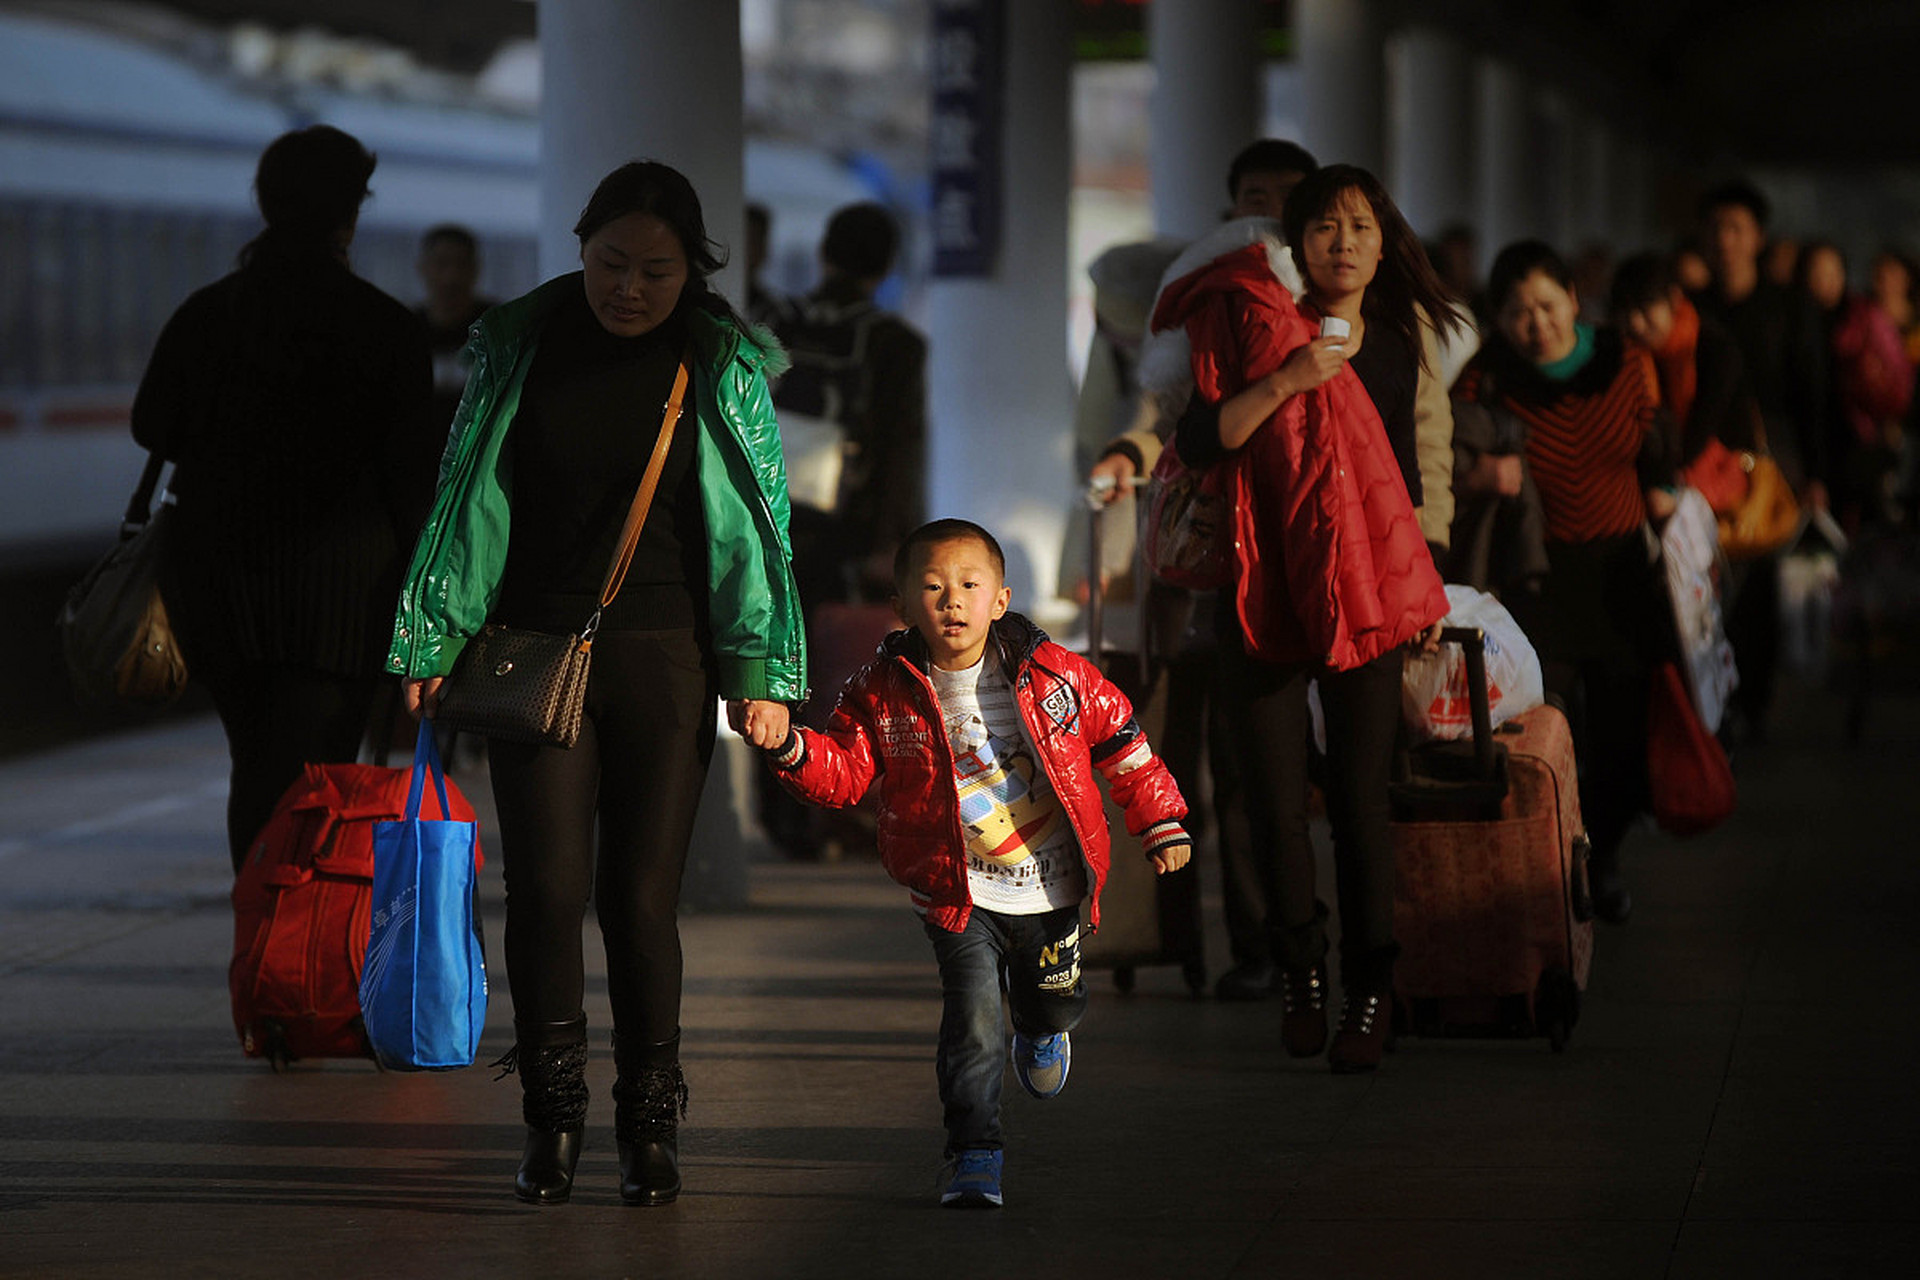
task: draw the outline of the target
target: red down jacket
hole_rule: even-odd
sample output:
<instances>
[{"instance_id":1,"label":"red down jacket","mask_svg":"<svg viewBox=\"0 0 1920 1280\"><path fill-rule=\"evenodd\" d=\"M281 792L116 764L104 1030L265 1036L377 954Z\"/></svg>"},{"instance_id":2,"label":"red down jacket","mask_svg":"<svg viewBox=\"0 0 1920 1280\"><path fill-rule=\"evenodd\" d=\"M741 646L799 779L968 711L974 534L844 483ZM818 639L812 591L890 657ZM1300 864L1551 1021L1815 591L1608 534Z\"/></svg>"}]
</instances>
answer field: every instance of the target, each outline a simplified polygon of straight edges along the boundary
<instances>
[{"instance_id":1,"label":"red down jacket","mask_svg":"<svg viewBox=\"0 0 1920 1280\"><path fill-rule=\"evenodd\" d=\"M840 808L858 803L877 778L880 791L877 837L884 866L932 923L952 932L964 930L972 910L952 754L929 676L924 642L910 629L889 635L874 660L848 680L825 732L796 727L804 752L794 765L776 771L792 792L813 803ZM1093 928L1099 924L1099 897L1109 866L1110 837L1094 771L1102 773L1133 834L1186 817L1187 807L1169 771L1149 747L1126 697L1087 660L1053 642L1027 618L1010 612L993 624L989 657L995 647L1009 675L1027 732L1065 811L1086 863Z\"/></svg>"},{"instance_id":2,"label":"red down jacket","mask_svg":"<svg viewBox=\"0 0 1920 1280\"><path fill-rule=\"evenodd\" d=\"M1351 367L1314 390L1293 396L1226 463L1235 514L1238 613L1251 655L1274 662L1320 661L1339 671L1357 667L1411 639L1447 612L1446 597L1377 410ZM1254 244L1222 256L1164 288L1151 323L1155 331L1184 324L1191 343L1196 391L1211 401L1225 400L1276 369L1317 331L1273 273L1265 244Z\"/></svg>"}]
</instances>

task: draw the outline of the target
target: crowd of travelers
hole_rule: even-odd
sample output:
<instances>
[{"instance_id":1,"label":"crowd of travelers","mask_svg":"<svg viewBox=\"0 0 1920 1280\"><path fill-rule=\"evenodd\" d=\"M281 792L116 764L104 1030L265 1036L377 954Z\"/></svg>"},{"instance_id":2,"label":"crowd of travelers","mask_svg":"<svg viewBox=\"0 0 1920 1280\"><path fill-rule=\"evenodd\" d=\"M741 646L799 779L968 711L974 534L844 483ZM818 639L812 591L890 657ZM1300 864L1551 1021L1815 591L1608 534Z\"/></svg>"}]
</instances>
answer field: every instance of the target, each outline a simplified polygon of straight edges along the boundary
<instances>
[{"instance_id":1,"label":"crowd of travelers","mask_svg":"<svg viewBox=\"0 0 1920 1280\"><path fill-rule=\"evenodd\" d=\"M1669 517L1688 468L1713 446L1773 455L1803 501L1850 530L1903 519L1920 318L1913 261L1885 252L1856 290L1834 245L1768 239L1768 201L1741 182L1707 192L1695 239L1618 263L1531 240L1500 247L1482 283L1464 228L1423 243L1374 174L1263 139L1233 161L1221 227L1194 243L1123 247L1108 254L1081 447L1097 491L1130 493L1170 446L1191 469L1240 457L1233 588L1202 594L1152 583L1151 655L1169 681L1166 759L1154 753L1123 687L1012 609L1000 543L978 523L927 519L925 339L873 301L894 263L900 232L880 205L844 209L827 228L818 289L786 300L759 285L765 211L751 221L745 315L710 286L725 257L685 176L657 161L621 165L588 194L576 227L581 268L499 305L477 297L478 243L458 226L435 227L420 249L427 304L415 315L352 275L348 253L376 159L346 133L314 125L273 142L255 177L265 227L229 276L188 298L159 339L132 413L134 437L173 464L174 533L161 581L192 672L211 689L233 756L227 831L236 870L277 797L306 763L354 760L383 679L416 715L434 716L464 646L488 626L564 633L591 613L594 657L576 744L487 743L508 906L503 951L526 1138L515 1194L540 1205L569 1198L589 1104L583 921L592 908L606 948L621 1196L661 1205L680 1192L680 884L720 715L767 758L769 821L790 822L796 803L851 805L876 788L880 861L909 891L939 965L945 1007L935 1064L954 1172L943 1204L1001 1205L1003 1063L1036 1098L1060 1093L1085 999L1080 922L1096 923L1112 845L1098 789L1104 781L1156 873L1178 875L1203 827L1218 852L1232 957L1219 997L1278 1003L1283 1049L1347 1073L1375 1070L1389 1037L1396 952L1388 781L1401 731L1402 665L1436 646L1451 581L1497 594L1538 650L1546 687L1574 721L1595 913L1618 925L1633 910L1620 855L1646 805L1646 686L1670 625L1649 585L1647 530ZM1739 680L1730 739L1765 734L1778 648L1777 573L1762 556L1742 562L1724 588ZM900 626L846 688L811 690L834 714L809 714L808 628L828 600L889 601ZM1337 883L1315 883L1309 780L1325 796ZM1317 685L1325 748L1310 747L1308 685ZM624 582L608 600L601 567L614 559Z\"/></svg>"}]
</instances>

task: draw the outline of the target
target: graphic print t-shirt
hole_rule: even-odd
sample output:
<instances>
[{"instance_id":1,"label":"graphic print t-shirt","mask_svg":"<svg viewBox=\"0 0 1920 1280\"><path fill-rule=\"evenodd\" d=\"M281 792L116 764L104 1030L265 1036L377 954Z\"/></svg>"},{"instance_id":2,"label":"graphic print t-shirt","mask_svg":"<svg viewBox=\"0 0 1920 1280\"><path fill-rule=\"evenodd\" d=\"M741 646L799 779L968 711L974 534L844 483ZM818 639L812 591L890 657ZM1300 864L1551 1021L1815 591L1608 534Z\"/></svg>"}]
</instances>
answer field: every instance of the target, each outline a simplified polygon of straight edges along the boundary
<instances>
[{"instance_id":1,"label":"graphic print t-shirt","mask_svg":"<svg viewBox=\"0 0 1920 1280\"><path fill-rule=\"evenodd\" d=\"M1078 903L1087 893L1082 856L1066 814L1023 727L1011 685L996 658L989 656L963 671L930 670L952 752L972 899L976 906L1008 914L1033 914Z\"/></svg>"}]
</instances>

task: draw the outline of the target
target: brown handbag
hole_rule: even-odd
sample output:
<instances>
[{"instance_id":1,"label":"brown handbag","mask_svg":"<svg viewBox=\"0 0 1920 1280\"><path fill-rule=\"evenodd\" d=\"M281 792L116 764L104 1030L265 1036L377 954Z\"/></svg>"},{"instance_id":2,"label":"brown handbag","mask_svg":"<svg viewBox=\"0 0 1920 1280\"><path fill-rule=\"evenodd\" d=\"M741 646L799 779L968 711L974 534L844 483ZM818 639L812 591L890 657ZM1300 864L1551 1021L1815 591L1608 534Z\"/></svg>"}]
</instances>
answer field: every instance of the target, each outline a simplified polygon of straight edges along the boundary
<instances>
[{"instance_id":1,"label":"brown handbag","mask_svg":"<svg viewBox=\"0 0 1920 1280\"><path fill-rule=\"evenodd\" d=\"M628 514L621 542L604 578L598 606L577 634L559 635L489 623L468 642L456 662L434 718L437 723L459 730L502 740L571 747L581 731L593 639L603 611L617 595L629 567L664 467L688 383L688 363L682 358L665 410L659 436Z\"/></svg>"},{"instance_id":2,"label":"brown handbag","mask_svg":"<svg viewBox=\"0 0 1920 1280\"><path fill-rule=\"evenodd\" d=\"M157 580L171 496L164 494L156 510L151 500L165 462L157 455L152 455L129 502L118 543L69 591L57 619L63 655L74 689L83 701L165 704L183 691L189 677L181 648L170 625Z\"/></svg>"},{"instance_id":3,"label":"brown handbag","mask_svg":"<svg viewBox=\"0 0 1920 1280\"><path fill-rule=\"evenodd\" d=\"M1718 521L1722 548L1730 559L1747 559L1774 553L1790 541L1800 526L1801 511L1790 484L1774 459L1765 453L1744 452L1739 455L1741 464L1748 474L1749 486L1746 496L1731 512L1720 515Z\"/></svg>"}]
</instances>

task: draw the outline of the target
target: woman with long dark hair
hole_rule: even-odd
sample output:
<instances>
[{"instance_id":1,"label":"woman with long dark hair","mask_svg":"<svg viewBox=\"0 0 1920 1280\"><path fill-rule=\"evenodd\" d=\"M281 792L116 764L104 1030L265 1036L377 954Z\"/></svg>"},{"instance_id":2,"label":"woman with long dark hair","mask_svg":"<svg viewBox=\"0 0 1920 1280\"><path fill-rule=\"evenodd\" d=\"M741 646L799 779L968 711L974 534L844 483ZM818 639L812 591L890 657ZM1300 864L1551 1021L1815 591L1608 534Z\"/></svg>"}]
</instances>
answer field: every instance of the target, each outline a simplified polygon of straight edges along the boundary
<instances>
[{"instance_id":1,"label":"woman with long dark hair","mask_svg":"<svg viewBox=\"0 0 1920 1280\"><path fill-rule=\"evenodd\" d=\"M633 162L601 181L576 224L582 267L486 314L469 346L473 367L442 466L442 483L403 589L388 666L407 677L407 704L431 715L460 648L488 622L568 634L593 612L683 361L691 377L655 495L620 591L599 620L580 740L570 748L492 740L489 753L507 892L506 961L517 1041L506 1063L521 1076L526 1142L515 1193L533 1204L568 1200L588 1104L582 925L590 899L605 940L617 1078L613 1091L623 1199L630 1204L664 1204L678 1195L677 1126L687 1095L678 1055L682 960L675 913L696 810L715 742L717 698L730 699L729 720L759 746L786 737L788 705L804 696L804 640L790 566L784 463L765 377L782 357L758 341L707 280L722 263L688 179L663 163Z\"/></svg>"},{"instance_id":2,"label":"woman with long dark hair","mask_svg":"<svg viewBox=\"0 0 1920 1280\"><path fill-rule=\"evenodd\" d=\"M1426 327L1459 328L1465 322L1384 187L1365 169L1335 164L1308 176L1289 194L1282 221L1288 247L1259 243L1217 259L1164 291L1154 326L1184 324L1192 343L1197 396L1178 427L1177 446L1189 466L1226 465L1235 501L1236 583L1223 597L1222 703L1231 709L1256 853L1266 861L1267 916L1283 999L1282 1041L1289 1055L1308 1058L1326 1049L1335 1072L1369 1071L1379 1064L1391 1018L1393 867L1387 789L1398 725L1405 645L1435 643L1446 599L1414 513L1422 499L1414 408ZM1307 685L1317 677L1326 720L1328 809L1334 833L1344 1001L1337 1031L1328 1049L1326 907L1318 901L1307 817ZM1307 285L1300 305L1280 285L1273 259L1289 251ZM1345 333L1313 336L1329 320L1345 323Z\"/></svg>"},{"instance_id":3,"label":"woman with long dark hair","mask_svg":"<svg viewBox=\"0 0 1920 1280\"><path fill-rule=\"evenodd\" d=\"M426 333L406 308L351 272L347 254L377 161L354 137L322 124L285 134L263 151L253 185L266 228L241 251L239 270L189 296L162 330L131 410L137 442L177 465L170 487L176 501L161 568L162 591L191 672L212 693L233 761L226 814L230 854L236 872L279 798L307 764L354 761L374 702L391 605L405 559L429 503L445 424L431 420L431 365Z\"/></svg>"},{"instance_id":4,"label":"woman with long dark hair","mask_svg":"<svg viewBox=\"0 0 1920 1280\"><path fill-rule=\"evenodd\" d=\"M1646 724L1651 664L1669 642L1670 622L1650 568L1644 525L1673 511L1674 441L1660 401L1654 360L1645 349L1624 343L1618 330L1580 322L1572 273L1553 248L1526 240L1504 248L1489 274L1496 329L1454 388L1456 398L1509 410L1525 428L1525 466L1541 497L1548 570L1537 592L1509 592L1504 601L1539 651L1546 688L1567 706L1581 763L1580 806L1593 847L1589 869L1596 914L1605 921L1624 923L1633 905L1619 870L1619 851L1633 819L1647 807Z\"/></svg>"}]
</instances>

